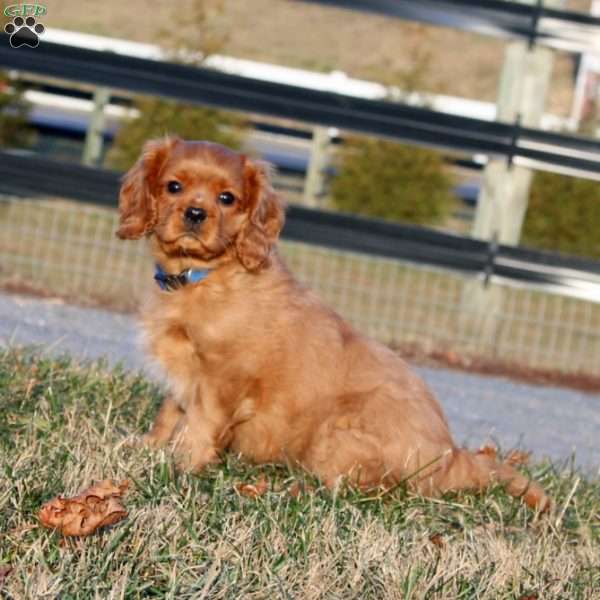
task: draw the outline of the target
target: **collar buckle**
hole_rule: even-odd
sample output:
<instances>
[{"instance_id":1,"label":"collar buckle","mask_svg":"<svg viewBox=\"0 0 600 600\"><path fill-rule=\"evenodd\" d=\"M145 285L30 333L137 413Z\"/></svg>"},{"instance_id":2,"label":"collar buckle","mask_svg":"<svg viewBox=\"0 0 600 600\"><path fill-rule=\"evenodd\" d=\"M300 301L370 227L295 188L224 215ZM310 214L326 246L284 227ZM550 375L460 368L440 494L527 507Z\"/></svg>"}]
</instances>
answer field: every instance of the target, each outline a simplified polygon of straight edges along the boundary
<instances>
[{"instance_id":1,"label":"collar buckle","mask_svg":"<svg viewBox=\"0 0 600 600\"><path fill-rule=\"evenodd\" d=\"M166 291L174 291L190 283L198 283L204 280L212 270L209 269L200 269L196 270L189 268L177 274L167 274L160 265L156 264L156 268L154 278L161 290Z\"/></svg>"}]
</instances>

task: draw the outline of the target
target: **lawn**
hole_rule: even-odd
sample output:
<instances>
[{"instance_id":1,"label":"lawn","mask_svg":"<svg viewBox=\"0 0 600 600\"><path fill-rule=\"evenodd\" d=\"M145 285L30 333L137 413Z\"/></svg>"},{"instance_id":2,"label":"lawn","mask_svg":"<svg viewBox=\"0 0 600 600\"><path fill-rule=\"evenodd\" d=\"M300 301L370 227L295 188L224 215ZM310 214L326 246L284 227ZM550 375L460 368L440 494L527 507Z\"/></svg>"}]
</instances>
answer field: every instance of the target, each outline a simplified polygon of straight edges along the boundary
<instances>
[{"instance_id":1,"label":"lawn","mask_svg":"<svg viewBox=\"0 0 600 600\"><path fill-rule=\"evenodd\" d=\"M161 396L160 390L136 375L107 370L102 364L80 366L67 359L50 359L42 353L3 351L0 362L0 597L17 599L134 598L373 598L457 598L500 599L597 598L600 587L600 480L588 480L565 465L533 464L530 471L556 499L556 506L548 516L537 516L497 488L484 495L452 495L439 500L426 500L399 489L384 495L362 495L349 490L327 491L301 471L288 467L244 465L236 456L225 456L223 464L196 476L175 473L169 452L135 448L128 440L148 427ZM131 483L125 502L130 514L126 520L85 539L66 539L37 525L36 515L41 503L59 494L73 495L96 479L128 479ZM265 476L269 491L254 498L239 492L239 484L256 482Z\"/></svg>"}]
</instances>

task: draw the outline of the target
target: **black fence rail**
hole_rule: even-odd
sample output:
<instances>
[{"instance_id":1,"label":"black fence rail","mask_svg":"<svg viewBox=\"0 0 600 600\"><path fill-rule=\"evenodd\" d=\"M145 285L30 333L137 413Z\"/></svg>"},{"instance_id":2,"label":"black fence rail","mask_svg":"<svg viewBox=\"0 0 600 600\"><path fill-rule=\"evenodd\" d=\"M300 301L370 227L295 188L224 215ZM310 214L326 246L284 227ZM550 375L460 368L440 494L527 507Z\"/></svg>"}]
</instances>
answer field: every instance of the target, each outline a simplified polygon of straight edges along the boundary
<instances>
[{"instance_id":1,"label":"black fence rail","mask_svg":"<svg viewBox=\"0 0 600 600\"><path fill-rule=\"evenodd\" d=\"M314 210L292 205L288 211L283 237L287 239L342 250L407 261L489 278L498 277L517 282L539 285L566 295L600 301L600 262L543 252L494 244L415 226L409 226L348 215ZM55 196L107 207L116 207L121 174L116 172L61 162L33 155L0 151L0 193L24 197Z\"/></svg>"},{"instance_id":2,"label":"black fence rail","mask_svg":"<svg viewBox=\"0 0 600 600\"><path fill-rule=\"evenodd\" d=\"M540 131L520 126L456 116L392 102L368 100L253 79L187 65L156 61L45 42L35 49L24 47L12 49L0 35L0 65L43 75L201 104L328 126L462 152L498 156L541 169L600 179L600 141Z\"/></svg>"}]
</instances>

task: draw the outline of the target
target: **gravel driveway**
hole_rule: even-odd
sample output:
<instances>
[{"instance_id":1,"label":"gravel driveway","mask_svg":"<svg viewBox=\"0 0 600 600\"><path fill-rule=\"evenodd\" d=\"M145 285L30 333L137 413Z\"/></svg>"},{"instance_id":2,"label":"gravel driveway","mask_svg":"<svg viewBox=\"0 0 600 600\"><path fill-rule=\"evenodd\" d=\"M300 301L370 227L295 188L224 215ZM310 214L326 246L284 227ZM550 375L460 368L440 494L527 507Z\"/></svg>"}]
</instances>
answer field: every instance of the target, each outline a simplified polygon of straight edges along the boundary
<instances>
[{"instance_id":1,"label":"gravel driveway","mask_svg":"<svg viewBox=\"0 0 600 600\"><path fill-rule=\"evenodd\" d=\"M518 447L533 451L536 459L548 456L557 461L565 461L575 452L575 464L585 472L598 474L600 470L600 395L559 388L542 387L497 377L483 376L448 370L419 367L418 370L438 396L448 416L456 441L475 448L491 439L506 449ZM103 310L79 308L59 301L0 294L0 346L39 345L52 354L70 353L79 360L90 360L105 357L110 364L122 363L130 369L141 369L152 376L140 356L136 340L138 328L134 317Z\"/></svg>"}]
</instances>

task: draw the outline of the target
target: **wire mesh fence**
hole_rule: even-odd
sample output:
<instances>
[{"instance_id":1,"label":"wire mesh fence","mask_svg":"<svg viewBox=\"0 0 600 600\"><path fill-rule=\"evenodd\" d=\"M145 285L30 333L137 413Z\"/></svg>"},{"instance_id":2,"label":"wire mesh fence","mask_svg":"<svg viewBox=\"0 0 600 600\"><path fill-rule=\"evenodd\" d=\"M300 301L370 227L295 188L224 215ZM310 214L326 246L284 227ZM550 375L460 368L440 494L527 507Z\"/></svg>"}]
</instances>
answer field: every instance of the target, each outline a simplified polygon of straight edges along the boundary
<instances>
[{"instance_id":1,"label":"wire mesh fence","mask_svg":"<svg viewBox=\"0 0 600 600\"><path fill-rule=\"evenodd\" d=\"M495 282L485 288L479 279L458 273L400 261L329 249L302 243L283 241L280 249L295 275L360 330L393 347L418 347L425 351L450 351L480 358L572 373L600 374L600 304L547 293L528 287ZM54 294L124 310L134 310L147 287L152 284L152 262L144 243L121 242L114 235L117 225L117 211L57 199L27 200L6 197L0 200L0 287Z\"/></svg>"}]
</instances>

